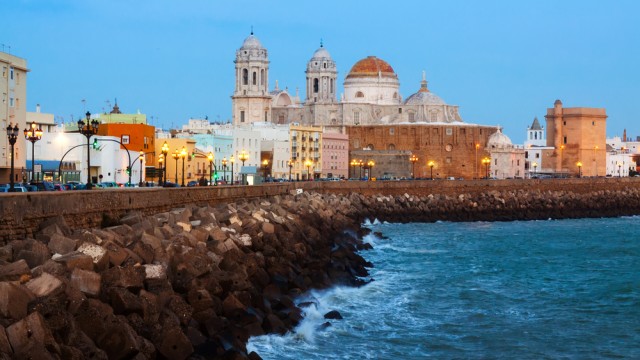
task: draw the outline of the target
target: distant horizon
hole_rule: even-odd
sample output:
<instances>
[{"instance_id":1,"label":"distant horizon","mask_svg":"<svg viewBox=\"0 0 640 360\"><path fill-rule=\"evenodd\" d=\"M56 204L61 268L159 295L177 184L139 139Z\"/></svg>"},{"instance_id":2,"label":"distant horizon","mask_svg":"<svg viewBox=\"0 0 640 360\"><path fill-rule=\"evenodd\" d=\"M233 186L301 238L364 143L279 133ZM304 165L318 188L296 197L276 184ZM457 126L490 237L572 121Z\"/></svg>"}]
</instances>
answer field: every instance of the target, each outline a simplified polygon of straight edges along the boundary
<instances>
[{"instance_id":1,"label":"distant horizon","mask_svg":"<svg viewBox=\"0 0 640 360\"><path fill-rule=\"evenodd\" d=\"M15 0L4 5L3 15L8 33L0 39L0 50L25 59L30 70L27 85L27 111L35 111L36 104L41 104L41 112L54 114L57 122L75 120L87 110L93 113L109 112L116 98L123 113L145 113L149 123L159 127L180 129L191 118L208 118L211 122L231 120L231 97L234 87L234 66L235 52L252 30L270 54L269 89L275 89L276 79L280 88L304 98L306 64L321 42L336 62L338 69L338 101L343 90L344 77L358 60L374 55L388 62L399 76L402 99L418 91L423 70L431 90L449 104L458 105L463 122L491 126L500 126L516 145L524 142L527 128L536 116L543 124L546 111L558 99L567 107L605 108L607 112L607 137L621 136L624 128L632 139L640 135L635 115L635 96L640 93L640 49L633 45L640 36L640 29L635 20L640 4L634 1L618 1L608 4L593 0L556 2L551 0L514 2L503 0L483 2L456 0L445 4L435 1L408 1L391 5L385 2L373 1L366 4L331 1L315 4L286 0L276 5L247 0L230 3L214 3L204 0L190 0L187 6L164 0L129 3L123 0L97 1L66 0L56 1Z\"/></svg>"}]
</instances>

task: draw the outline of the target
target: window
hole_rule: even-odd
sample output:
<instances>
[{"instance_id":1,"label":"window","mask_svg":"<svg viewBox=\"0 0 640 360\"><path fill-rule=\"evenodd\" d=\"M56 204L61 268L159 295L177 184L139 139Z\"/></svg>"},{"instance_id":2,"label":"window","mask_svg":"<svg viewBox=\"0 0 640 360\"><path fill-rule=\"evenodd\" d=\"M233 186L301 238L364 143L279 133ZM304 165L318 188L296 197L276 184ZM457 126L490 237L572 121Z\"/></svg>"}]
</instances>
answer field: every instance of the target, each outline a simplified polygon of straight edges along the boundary
<instances>
[{"instance_id":1,"label":"window","mask_svg":"<svg viewBox=\"0 0 640 360\"><path fill-rule=\"evenodd\" d=\"M452 134L452 128L446 128L446 135L451 136Z\"/></svg>"},{"instance_id":2,"label":"window","mask_svg":"<svg viewBox=\"0 0 640 360\"><path fill-rule=\"evenodd\" d=\"M393 144L389 144L388 146L388 150L395 150L395 145Z\"/></svg>"},{"instance_id":3,"label":"window","mask_svg":"<svg viewBox=\"0 0 640 360\"><path fill-rule=\"evenodd\" d=\"M319 84L319 80L316 78L314 78L313 83L313 91L314 93L318 93Z\"/></svg>"},{"instance_id":4,"label":"window","mask_svg":"<svg viewBox=\"0 0 640 360\"><path fill-rule=\"evenodd\" d=\"M20 72L16 73L16 84L19 85L20 85L20 73L18 73Z\"/></svg>"},{"instance_id":5,"label":"window","mask_svg":"<svg viewBox=\"0 0 640 360\"><path fill-rule=\"evenodd\" d=\"M12 107L14 106L14 98L12 97L10 97L9 102L9 106Z\"/></svg>"},{"instance_id":6,"label":"window","mask_svg":"<svg viewBox=\"0 0 640 360\"><path fill-rule=\"evenodd\" d=\"M360 115L358 111L355 111L353 115L354 120L354 124L358 125L360 122Z\"/></svg>"},{"instance_id":7,"label":"window","mask_svg":"<svg viewBox=\"0 0 640 360\"><path fill-rule=\"evenodd\" d=\"M264 121L267 122L268 120L268 113L266 110L264 113Z\"/></svg>"},{"instance_id":8,"label":"window","mask_svg":"<svg viewBox=\"0 0 640 360\"><path fill-rule=\"evenodd\" d=\"M540 157L540 153L536 153L536 156L534 157L539 158Z\"/></svg>"},{"instance_id":9,"label":"window","mask_svg":"<svg viewBox=\"0 0 640 360\"><path fill-rule=\"evenodd\" d=\"M334 80L332 79L330 79L330 93L334 93Z\"/></svg>"},{"instance_id":10,"label":"window","mask_svg":"<svg viewBox=\"0 0 640 360\"><path fill-rule=\"evenodd\" d=\"M13 80L14 78L14 69L12 68L10 68L10 79Z\"/></svg>"},{"instance_id":11,"label":"window","mask_svg":"<svg viewBox=\"0 0 640 360\"><path fill-rule=\"evenodd\" d=\"M566 121L563 121L563 125L566 125Z\"/></svg>"},{"instance_id":12,"label":"window","mask_svg":"<svg viewBox=\"0 0 640 360\"><path fill-rule=\"evenodd\" d=\"M280 124L284 124L284 122L285 118L283 114L280 114L278 118L278 123Z\"/></svg>"},{"instance_id":13,"label":"window","mask_svg":"<svg viewBox=\"0 0 640 360\"><path fill-rule=\"evenodd\" d=\"M254 71L252 74L252 84L255 85L257 84L257 73Z\"/></svg>"},{"instance_id":14,"label":"window","mask_svg":"<svg viewBox=\"0 0 640 360\"><path fill-rule=\"evenodd\" d=\"M5 66L3 66L2 75L5 79L7 75L7 67Z\"/></svg>"},{"instance_id":15,"label":"window","mask_svg":"<svg viewBox=\"0 0 640 360\"><path fill-rule=\"evenodd\" d=\"M564 136L563 141L564 144L567 144L567 138L568 137Z\"/></svg>"},{"instance_id":16,"label":"window","mask_svg":"<svg viewBox=\"0 0 640 360\"><path fill-rule=\"evenodd\" d=\"M402 114L402 108L398 108L398 113L401 114Z\"/></svg>"},{"instance_id":17,"label":"window","mask_svg":"<svg viewBox=\"0 0 640 360\"><path fill-rule=\"evenodd\" d=\"M389 128L389 135L394 135L395 131L395 129L393 128Z\"/></svg>"},{"instance_id":18,"label":"window","mask_svg":"<svg viewBox=\"0 0 640 360\"><path fill-rule=\"evenodd\" d=\"M409 120L409 122L415 122L415 113L413 112L409 112L408 116Z\"/></svg>"},{"instance_id":19,"label":"window","mask_svg":"<svg viewBox=\"0 0 640 360\"><path fill-rule=\"evenodd\" d=\"M364 96L363 92L359 91L357 93L356 91L355 97L358 98L364 98Z\"/></svg>"},{"instance_id":20,"label":"window","mask_svg":"<svg viewBox=\"0 0 640 360\"><path fill-rule=\"evenodd\" d=\"M21 99L17 98L16 97L15 104L16 109L20 109L20 100Z\"/></svg>"},{"instance_id":21,"label":"window","mask_svg":"<svg viewBox=\"0 0 640 360\"><path fill-rule=\"evenodd\" d=\"M261 85L263 85L264 87L265 81L265 76L264 69L262 69L260 73L260 81Z\"/></svg>"},{"instance_id":22,"label":"window","mask_svg":"<svg viewBox=\"0 0 640 360\"><path fill-rule=\"evenodd\" d=\"M126 144L125 145L130 143L130 136L128 135L123 135L122 134L121 139L122 144Z\"/></svg>"},{"instance_id":23,"label":"window","mask_svg":"<svg viewBox=\"0 0 640 360\"><path fill-rule=\"evenodd\" d=\"M520 162L518 158L517 162L517 166L520 166Z\"/></svg>"},{"instance_id":24,"label":"window","mask_svg":"<svg viewBox=\"0 0 640 360\"><path fill-rule=\"evenodd\" d=\"M242 72L243 75L242 76L243 81L242 84L244 85L248 85L248 71L247 69L243 69Z\"/></svg>"},{"instance_id":25,"label":"window","mask_svg":"<svg viewBox=\"0 0 640 360\"><path fill-rule=\"evenodd\" d=\"M498 165L497 159L498 158L494 159L494 164L497 165Z\"/></svg>"},{"instance_id":26,"label":"window","mask_svg":"<svg viewBox=\"0 0 640 360\"><path fill-rule=\"evenodd\" d=\"M327 63L325 62L324 61L323 66L326 70L327 66Z\"/></svg>"},{"instance_id":27,"label":"window","mask_svg":"<svg viewBox=\"0 0 640 360\"><path fill-rule=\"evenodd\" d=\"M240 122L245 122L245 112L243 109L240 113Z\"/></svg>"},{"instance_id":28,"label":"window","mask_svg":"<svg viewBox=\"0 0 640 360\"><path fill-rule=\"evenodd\" d=\"M525 158L528 158L528 151L525 151Z\"/></svg>"}]
</instances>

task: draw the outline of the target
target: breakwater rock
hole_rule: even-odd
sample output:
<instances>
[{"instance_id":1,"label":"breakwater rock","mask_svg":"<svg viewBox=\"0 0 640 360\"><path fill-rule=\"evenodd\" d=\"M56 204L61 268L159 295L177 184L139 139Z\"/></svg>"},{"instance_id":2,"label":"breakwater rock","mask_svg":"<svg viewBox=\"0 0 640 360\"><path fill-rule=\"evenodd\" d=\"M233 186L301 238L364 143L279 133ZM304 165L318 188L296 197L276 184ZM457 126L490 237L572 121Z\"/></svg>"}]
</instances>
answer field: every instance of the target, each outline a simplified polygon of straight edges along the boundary
<instances>
[{"instance_id":1,"label":"breakwater rock","mask_svg":"<svg viewBox=\"0 0 640 360\"><path fill-rule=\"evenodd\" d=\"M0 359L24 358L45 359L225 359L260 358L256 353L247 354L245 343L250 336L289 331L303 316L294 299L308 289L328 287L336 284L361 285L370 265L357 252L369 248L357 238L365 232L358 226L367 218L401 222L446 220L453 221L537 219L630 215L640 213L640 191L631 189L576 193L565 191L491 191L476 194L371 196L307 193L248 200L213 207L191 205L148 216L133 211L119 218L105 217L103 227L92 229L70 229L61 215L43 222L33 238L13 240L0 248Z\"/></svg>"}]
</instances>

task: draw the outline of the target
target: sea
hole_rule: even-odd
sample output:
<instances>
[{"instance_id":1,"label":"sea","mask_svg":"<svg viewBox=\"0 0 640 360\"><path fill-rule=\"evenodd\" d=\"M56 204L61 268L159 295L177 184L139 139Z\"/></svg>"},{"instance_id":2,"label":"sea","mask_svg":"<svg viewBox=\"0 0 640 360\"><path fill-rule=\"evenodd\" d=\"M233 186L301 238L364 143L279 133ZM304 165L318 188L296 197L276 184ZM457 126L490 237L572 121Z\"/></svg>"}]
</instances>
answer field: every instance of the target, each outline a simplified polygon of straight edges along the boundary
<instances>
[{"instance_id":1,"label":"sea","mask_svg":"<svg viewBox=\"0 0 640 360\"><path fill-rule=\"evenodd\" d=\"M640 217L616 218L532 221L455 223L449 222L397 224L373 222L364 225L384 236L368 235L364 240L372 244L374 249L360 253L375 266L370 271L370 283L359 288L341 287L307 293L296 301L315 303L305 308L305 318L297 328L285 335L269 335L250 338L247 348L265 359L640 359ZM326 320L323 315L332 310L338 311L344 319Z\"/></svg>"}]
</instances>

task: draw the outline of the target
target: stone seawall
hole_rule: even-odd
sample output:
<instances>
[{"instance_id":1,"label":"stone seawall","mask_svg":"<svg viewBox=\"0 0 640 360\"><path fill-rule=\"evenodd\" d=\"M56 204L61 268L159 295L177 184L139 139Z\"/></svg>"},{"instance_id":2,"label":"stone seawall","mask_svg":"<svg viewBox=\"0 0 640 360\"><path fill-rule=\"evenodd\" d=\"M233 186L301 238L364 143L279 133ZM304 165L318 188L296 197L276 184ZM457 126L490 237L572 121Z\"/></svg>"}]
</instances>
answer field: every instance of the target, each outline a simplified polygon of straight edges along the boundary
<instances>
[{"instance_id":1,"label":"stone seawall","mask_svg":"<svg viewBox=\"0 0 640 360\"><path fill-rule=\"evenodd\" d=\"M210 196L207 191L149 191L156 199L150 210L137 204L136 194L127 192L99 192L94 196L110 202L111 209L98 219L105 227L72 227L67 214L45 218L25 237L8 241L0 249L0 358L77 359L184 359L188 358L259 359L258 354L247 354L245 346L248 337L268 333L284 333L296 325L304 315L295 302L297 296L313 288L323 288L336 284L361 285L370 265L358 253L370 247L351 234L363 234L359 226L365 218L404 222L446 220L454 221L536 219L629 215L640 213L640 190L631 181L601 182L609 187L579 182L535 183L537 187L515 189L500 182L467 184L443 181L436 193L434 182L410 190L394 183L358 184L360 192L348 187L349 193L338 193L340 186L312 183L307 186L323 191L305 191L297 195L278 193L294 190L290 187L254 187L250 196L229 201L218 194L215 201L193 198ZM122 198L127 196L134 210L120 210ZM180 199L180 206L169 207L166 198Z\"/></svg>"}]
</instances>

